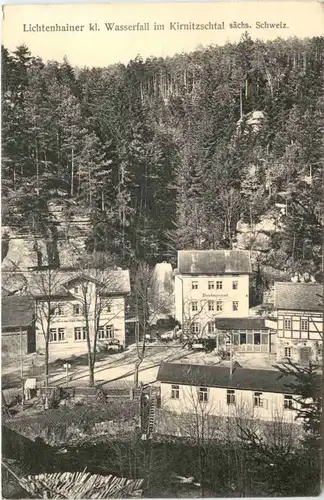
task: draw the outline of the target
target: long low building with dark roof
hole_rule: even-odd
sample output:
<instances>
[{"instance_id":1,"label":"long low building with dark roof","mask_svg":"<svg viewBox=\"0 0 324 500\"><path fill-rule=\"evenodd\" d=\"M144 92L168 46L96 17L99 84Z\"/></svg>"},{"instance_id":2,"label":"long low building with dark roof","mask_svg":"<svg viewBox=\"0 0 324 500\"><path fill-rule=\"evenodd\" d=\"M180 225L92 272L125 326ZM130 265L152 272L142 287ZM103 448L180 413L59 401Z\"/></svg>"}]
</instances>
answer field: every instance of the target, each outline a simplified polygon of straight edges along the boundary
<instances>
[{"instance_id":1,"label":"long low building with dark roof","mask_svg":"<svg viewBox=\"0 0 324 500\"><path fill-rule=\"evenodd\" d=\"M163 362L160 366L157 378L161 385L161 407L167 411L185 415L204 412L209 415L220 416L243 416L247 418L269 421L278 420L289 423L294 423L297 415L296 391L294 387L297 377L284 375L277 370L259 370L236 367L231 372L228 366Z\"/></svg>"}]
</instances>

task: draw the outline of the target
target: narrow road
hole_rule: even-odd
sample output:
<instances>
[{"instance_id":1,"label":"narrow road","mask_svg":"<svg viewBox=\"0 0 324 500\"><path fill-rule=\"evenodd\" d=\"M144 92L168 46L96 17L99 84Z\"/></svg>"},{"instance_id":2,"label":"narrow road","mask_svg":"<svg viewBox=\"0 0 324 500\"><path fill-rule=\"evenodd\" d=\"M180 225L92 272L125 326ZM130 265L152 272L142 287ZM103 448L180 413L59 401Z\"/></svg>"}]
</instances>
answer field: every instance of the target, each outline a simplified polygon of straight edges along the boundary
<instances>
[{"instance_id":1,"label":"narrow road","mask_svg":"<svg viewBox=\"0 0 324 500\"><path fill-rule=\"evenodd\" d=\"M124 364L117 364L117 361L102 365L95 369L95 382L104 381L99 385L124 379L125 380L132 380L135 373L135 359L131 361L126 359ZM155 381L156 379L158 368L162 361L169 361L178 360L186 357L189 353L185 352L178 348L175 352L171 352L167 357L165 351L160 353L160 356L153 356L159 358L154 361L148 354L146 360L145 357L139 369L139 380L146 383ZM81 380L87 379L89 377L87 368L80 373L74 374L73 378L71 381L72 385ZM65 377L61 377L61 378L53 380L53 385L65 384Z\"/></svg>"},{"instance_id":2,"label":"narrow road","mask_svg":"<svg viewBox=\"0 0 324 500\"><path fill-rule=\"evenodd\" d=\"M95 382L104 381L104 383L123 379L130 380L134 376L135 370L135 362L137 359L137 353L135 347L123 353L113 354L106 358L97 361L95 372ZM184 351L178 346L172 346L155 346L147 348L146 355L139 371L139 377L140 381L147 382L155 380L158 367L163 360L168 361L180 359L188 355L188 351ZM69 372L70 380L70 384L74 385L82 381L86 381L89 375L84 356L69 357L69 362L72 366ZM18 362L14 368L8 367L2 377L2 385L3 389L21 387L21 376ZM65 385L66 380L66 376L63 364L66 360L60 358L59 362L50 363L50 385ZM24 377L33 377L43 373L43 364L39 365L34 375L30 359L27 359L28 365L24 367Z\"/></svg>"}]
</instances>

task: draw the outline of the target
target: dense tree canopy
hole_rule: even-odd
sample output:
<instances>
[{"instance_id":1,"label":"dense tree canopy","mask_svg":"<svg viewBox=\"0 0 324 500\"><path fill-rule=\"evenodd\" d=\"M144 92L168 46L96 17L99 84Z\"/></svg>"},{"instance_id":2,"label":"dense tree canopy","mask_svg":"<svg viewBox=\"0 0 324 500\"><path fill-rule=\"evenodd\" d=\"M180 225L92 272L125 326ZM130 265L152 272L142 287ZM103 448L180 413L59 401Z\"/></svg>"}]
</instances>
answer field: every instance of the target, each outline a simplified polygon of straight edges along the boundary
<instances>
[{"instance_id":1,"label":"dense tree canopy","mask_svg":"<svg viewBox=\"0 0 324 500\"><path fill-rule=\"evenodd\" d=\"M89 216L92 228L87 240L88 248L100 251L108 247L119 256L121 264L129 265L135 261L155 262L174 258L177 248L231 248L236 242L236 228L239 220L247 222L252 228L263 218L272 215L278 203L287 205L287 213L281 221L284 237L274 238L262 261L281 269L306 269L316 274L320 267L320 240L322 189L320 168L323 155L324 67L324 39L255 41L244 35L239 43L200 49L192 53L144 61L139 57L126 66L119 64L103 68L73 68L67 61L46 63L31 55L27 47L21 45L11 54L3 47L3 224L16 225L47 234L51 227L49 201L60 201L67 209Z\"/></svg>"}]
</instances>

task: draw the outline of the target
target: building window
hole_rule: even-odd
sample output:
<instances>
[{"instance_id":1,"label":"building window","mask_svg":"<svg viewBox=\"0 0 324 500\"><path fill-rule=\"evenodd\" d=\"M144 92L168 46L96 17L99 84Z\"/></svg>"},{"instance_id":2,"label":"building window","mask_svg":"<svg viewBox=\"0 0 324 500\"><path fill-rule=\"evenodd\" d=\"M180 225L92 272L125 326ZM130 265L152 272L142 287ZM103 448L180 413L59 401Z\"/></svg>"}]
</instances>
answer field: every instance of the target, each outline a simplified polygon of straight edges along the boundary
<instances>
[{"instance_id":1,"label":"building window","mask_svg":"<svg viewBox=\"0 0 324 500\"><path fill-rule=\"evenodd\" d=\"M233 281L232 284L232 288L233 290L237 290L238 288L238 281Z\"/></svg>"},{"instance_id":2,"label":"building window","mask_svg":"<svg viewBox=\"0 0 324 500\"><path fill-rule=\"evenodd\" d=\"M245 345L247 343L247 339L246 334L242 333L241 335L240 333L240 345Z\"/></svg>"},{"instance_id":3,"label":"building window","mask_svg":"<svg viewBox=\"0 0 324 500\"><path fill-rule=\"evenodd\" d=\"M238 311L239 306L239 302L237 301L233 301L232 307L233 305L233 311Z\"/></svg>"},{"instance_id":4,"label":"building window","mask_svg":"<svg viewBox=\"0 0 324 500\"><path fill-rule=\"evenodd\" d=\"M254 338L254 345L260 345L261 341L261 334L259 333L255 333L253 334Z\"/></svg>"},{"instance_id":5,"label":"building window","mask_svg":"<svg viewBox=\"0 0 324 500\"><path fill-rule=\"evenodd\" d=\"M192 289L198 289L198 281L192 281Z\"/></svg>"},{"instance_id":6,"label":"building window","mask_svg":"<svg viewBox=\"0 0 324 500\"><path fill-rule=\"evenodd\" d=\"M199 390L199 401L204 402L208 402L208 388L204 387L200 387Z\"/></svg>"},{"instance_id":7,"label":"building window","mask_svg":"<svg viewBox=\"0 0 324 500\"><path fill-rule=\"evenodd\" d=\"M114 329L113 325L107 325L106 328L106 334L107 338L114 338Z\"/></svg>"},{"instance_id":8,"label":"building window","mask_svg":"<svg viewBox=\"0 0 324 500\"><path fill-rule=\"evenodd\" d=\"M291 319L287 318L285 318L284 321L284 329L287 330L291 330Z\"/></svg>"},{"instance_id":9,"label":"building window","mask_svg":"<svg viewBox=\"0 0 324 500\"><path fill-rule=\"evenodd\" d=\"M216 281L216 289L220 290L221 289L223 288L223 282L221 281Z\"/></svg>"},{"instance_id":10,"label":"building window","mask_svg":"<svg viewBox=\"0 0 324 500\"><path fill-rule=\"evenodd\" d=\"M180 392L179 387L179 385L172 385L171 388L171 399L179 399Z\"/></svg>"},{"instance_id":11,"label":"building window","mask_svg":"<svg viewBox=\"0 0 324 500\"><path fill-rule=\"evenodd\" d=\"M293 397L290 395L284 395L284 409L286 409L290 410L294 409L293 406Z\"/></svg>"},{"instance_id":12,"label":"building window","mask_svg":"<svg viewBox=\"0 0 324 500\"><path fill-rule=\"evenodd\" d=\"M216 329L215 323L213 322L209 322L208 325L208 333L214 333Z\"/></svg>"},{"instance_id":13,"label":"building window","mask_svg":"<svg viewBox=\"0 0 324 500\"><path fill-rule=\"evenodd\" d=\"M65 329L63 328L59 328L58 330L56 329L50 329L50 342L64 342L65 340Z\"/></svg>"},{"instance_id":14,"label":"building window","mask_svg":"<svg viewBox=\"0 0 324 500\"><path fill-rule=\"evenodd\" d=\"M80 328L82 327L75 327L74 330L74 340L77 341L81 341L86 340L86 334L87 332L86 327Z\"/></svg>"},{"instance_id":15,"label":"building window","mask_svg":"<svg viewBox=\"0 0 324 500\"><path fill-rule=\"evenodd\" d=\"M79 294L79 286L75 286L74 288L74 292L75 294Z\"/></svg>"},{"instance_id":16,"label":"building window","mask_svg":"<svg viewBox=\"0 0 324 500\"><path fill-rule=\"evenodd\" d=\"M60 303L57 307L57 315L59 316L63 316L64 314L64 310L63 305L60 305Z\"/></svg>"},{"instance_id":17,"label":"building window","mask_svg":"<svg viewBox=\"0 0 324 500\"><path fill-rule=\"evenodd\" d=\"M74 304L73 307L73 315L80 315L81 313L81 309L80 304Z\"/></svg>"},{"instance_id":18,"label":"building window","mask_svg":"<svg viewBox=\"0 0 324 500\"><path fill-rule=\"evenodd\" d=\"M254 406L257 407L261 407L263 406L262 393L263 392L255 392L254 395Z\"/></svg>"},{"instance_id":19,"label":"building window","mask_svg":"<svg viewBox=\"0 0 324 500\"><path fill-rule=\"evenodd\" d=\"M106 306L106 311L109 313L113 312L112 311L112 305L109 303L107 303Z\"/></svg>"},{"instance_id":20,"label":"building window","mask_svg":"<svg viewBox=\"0 0 324 500\"><path fill-rule=\"evenodd\" d=\"M105 331L104 327L100 326L102 327L99 327L98 332L98 339L101 340L105 338Z\"/></svg>"},{"instance_id":21,"label":"building window","mask_svg":"<svg viewBox=\"0 0 324 500\"><path fill-rule=\"evenodd\" d=\"M262 333L261 340L262 345L270 346L269 345L269 337L268 333Z\"/></svg>"},{"instance_id":22,"label":"building window","mask_svg":"<svg viewBox=\"0 0 324 500\"><path fill-rule=\"evenodd\" d=\"M215 284L214 281L208 281L208 288L209 290L213 290L215 288Z\"/></svg>"},{"instance_id":23,"label":"building window","mask_svg":"<svg viewBox=\"0 0 324 500\"><path fill-rule=\"evenodd\" d=\"M99 327L98 334L98 339L102 340L107 339L113 338L114 336L114 330L113 325L108 325L104 327L104 326Z\"/></svg>"},{"instance_id":24,"label":"building window","mask_svg":"<svg viewBox=\"0 0 324 500\"><path fill-rule=\"evenodd\" d=\"M223 311L223 302L221 301L217 301L216 306L216 310L219 311Z\"/></svg>"},{"instance_id":25,"label":"building window","mask_svg":"<svg viewBox=\"0 0 324 500\"><path fill-rule=\"evenodd\" d=\"M63 328L59 328L58 331L58 341L61 342L65 341L65 329Z\"/></svg>"},{"instance_id":26,"label":"building window","mask_svg":"<svg viewBox=\"0 0 324 500\"><path fill-rule=\"evenodd\" d=\"M309 327L308 319L302 319L301 322L301 330L304 331L308 331L308 325Z\"/></svg>"},{"instance_id":27,"label":"building window","mask_svg":"<svg viewBox=\"0 0 324 500\"><path fill-rule=\"evenodd\" d=\"M285 347L284 350L284 357L287 358L291 358L292 356L292 348L290 347Z\"/></svg>"},{"instance_id":28,"label":"building window","mask_svg":"<svg viewBox=\"0 0 324 500\"><path fill-rule=\"evenodd\" d=\"M214 301L208 301L208 310L210 311L214 311Z\"/></svg>"},{"instance_id":29,"label":"building window","mask_svg":"<svg viewBox=\"0 0 324 500\"><path fill-rule=\"evenodd\" d=\"M199 333L199 323L192 323L191 328L191 333L195 334Z\"/></svg>"},{"instance_id":30,"label":"building window","mask_svg":"<svg viewBox=\"0 0 324 500\"><path fill-rule=\"evenodd\" d=\"M50 329L50 342L55 342L56 340L56 329Z\"/></svg>"},{"instance_id":31,"label":"building window","mask_svg":"<svg viewBox=\"0 0 324 500\"><path fill-rule=\"evenodd\" d=\"M198 302L196 301L194 301L191 303L192 307L192 311L198 311Z\"/></svg>"},{"instance_id":32,"label":"building window","mask_svg":"<svg viewBox=\"0 0 324 500\"><path fill-rule=\"evenodd\" d=\"M233 390L227 390L227 405L234 405L236 404L235 395L235 391Z\"/></svg>"}]
</instances>

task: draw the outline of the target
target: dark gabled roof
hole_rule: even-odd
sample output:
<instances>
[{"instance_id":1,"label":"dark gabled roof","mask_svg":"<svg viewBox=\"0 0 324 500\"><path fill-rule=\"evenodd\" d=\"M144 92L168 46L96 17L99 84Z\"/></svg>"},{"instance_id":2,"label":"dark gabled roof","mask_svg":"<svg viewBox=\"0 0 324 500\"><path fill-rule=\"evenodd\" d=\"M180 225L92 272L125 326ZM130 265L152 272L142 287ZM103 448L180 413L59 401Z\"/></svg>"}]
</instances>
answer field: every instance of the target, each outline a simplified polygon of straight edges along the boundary
<instances>
[{"instance_id":1,"label":"dark gabled roof","mask_svg":"<svg viewBox=\"0 0 324 500\"><path fill-rule=\"evenodd\" d=\"M296 383L296 377L283 375L278 370L268 370L252 369L237 367L234 369L231 379L229 367L199 364L173 363L163 362L160 366L157 378L160 382L183 385L187 385L224 388L280 393L294 394L294 390L289 385Z\"/></svg>"},{"instance_id":2,"label":"dark gabled roof","mask_svg":"<svg viewBox=\"0 0 324 500\"><path fill-rule=\"evenodd\" d=\"M252 330L269 329L265 324L266 318L256 317L252 317L248 318L216 318L215 321L216 328L220 330Z\"/></svg>"},{"instance_id":3,"label":"dark gabled roof","mask_svg":"<svg viewBox=\"0 0 324 500\"><path fill-rule=\"evenodd\" d=\"M238 250L183 250L178 252L178 272L181 274L192 274L196 275L203 274L211 275L228 274L248 274L252 272L251 263L249 253L250 252Z\"/></svg>"},{"instance_id":4,"label":"dark gabled roof","mask_svg":"<svg viewBox=\"0 0 324 500\"><path fill-rule=\"evenodd\" d=\"M323 292L323 288L322 284L310 283L276 282L274 286L274 306L278 309L310 311L323 311L322 298Z\"/></svg>"},{"instance_id":5,"label":"dark gabled roof","mask_svg":"<svg viewBox=\"0 0 324 500\"><path fill-rule=\"evenodd\" d=\"M61 282L63 287L67 288L74 283L82 280L96 282L100 287L100 292L114 295L123 294L130 294L130 279L129 270L117 269L107 269L103 270L93 269L87 269L83 272L75 271L69 274L62 275Z\"/></svg>"},{"instance_id":6,"label":"dark gabled roof","mask_svg":"<svg viewBox=\"0 0 324 500\"><path fill-rule=\"evenodd\" d=\"M14 273L7 277L5 284L7 294L18 290L24 294L39 298L47 295L49 290L51 290L51 296L60 297L70 297L68 287L73 281L82 280L90 280L100 282L100 289L101 293L109 295L125 295L130 293L130 278L128 270L116 269L108 269L104 270L92 269L88 269L84 272L80 271L56 270L43 270Z\"/></svg>"},{"instance_id":7,"label":"dark gabled roof","mask_svg":"<svg viewBox=\"0 0 324 500\"><path fill-rule=\"evenodd\" d=\"M34 301L28 297L24 296L3 296L1 302L1 324L3 329L13 327L26 327L33 321L34 313Z\"/></svg>"}]
</instances>

